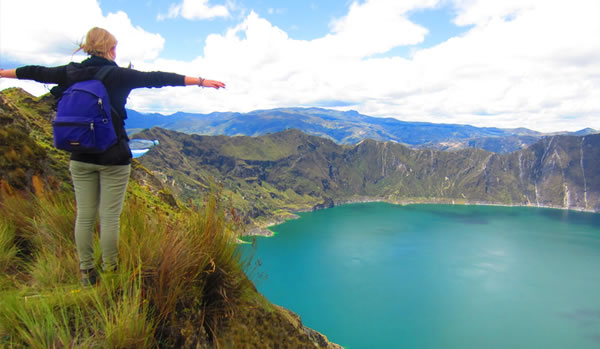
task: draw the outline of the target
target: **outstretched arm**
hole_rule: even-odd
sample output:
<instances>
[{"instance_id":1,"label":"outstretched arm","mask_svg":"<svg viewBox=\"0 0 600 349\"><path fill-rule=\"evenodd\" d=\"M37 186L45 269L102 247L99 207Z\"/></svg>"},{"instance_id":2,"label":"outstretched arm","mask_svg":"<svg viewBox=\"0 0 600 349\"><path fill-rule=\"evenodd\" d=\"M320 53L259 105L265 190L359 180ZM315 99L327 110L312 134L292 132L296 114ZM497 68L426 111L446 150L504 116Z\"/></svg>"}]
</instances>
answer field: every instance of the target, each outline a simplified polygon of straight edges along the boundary
<instances>
[{"instance_id":1,"label":"outstretched arm","mask_svg":"<svg viewBox=\"0 0 600 349\"><path fill-rule=\"evenodd\" d=\"M5 78L14 78L19 79L32 80L43 83L56 84L64 84L66 79L66 66L49 67L34 65L28 65L13 69L6 70L0 69L0 77Z\"/></svg>"},{"instance_id":2,"label":"outstretched arm","mask_svg":"<svg viewBox=\"0 0 600 349\"><path fill-rule=\"evenodd\" d=\"M10 69L8 70L0 69L0 78L17 78L16 73L16 69Z\"/></svg>"},{"instance_id":3,"label":"outstretched arm","mask_svg":"<svg viewBox=\"0 0 600 349\"><path fill-rule=\"evenodd\" d=\"M214 80L204 79L199 77L195 77L185 76L184 81L185 85L197 85L203 87L209 87L217 89L221 88L225 88L226 85L222 82ZM16 69L10 69L8 70L0 69L0 78L17 78Z\"/></svg>"},{"instance_id":4,"label":"outstretched arm","mask_svg":"<svg viewBox=\"0 0 600 349\"><path fill-rule=\"evenodd\" d=\"M186 76L185 79L185 85L197 85L203 87L209 87L217 89L221 88L225 88L225 84L224 83L219 81L213 80L204 79L199 77L194 77Z\"/></svg>"}]
</instances>

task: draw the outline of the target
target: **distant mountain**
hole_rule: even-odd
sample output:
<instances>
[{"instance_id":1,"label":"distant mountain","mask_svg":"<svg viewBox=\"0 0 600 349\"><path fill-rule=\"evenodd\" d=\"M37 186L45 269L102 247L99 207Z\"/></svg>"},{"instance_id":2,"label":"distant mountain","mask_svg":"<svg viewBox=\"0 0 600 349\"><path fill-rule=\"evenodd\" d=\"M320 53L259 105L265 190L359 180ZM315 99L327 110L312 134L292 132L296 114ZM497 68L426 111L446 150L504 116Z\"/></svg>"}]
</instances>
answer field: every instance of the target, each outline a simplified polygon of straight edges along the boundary
<instances>
[{"instance_id":1,"label":"distant mountain","mask_svg":"<svg viewBox=\"0 0 600 349\"><path fill-rule=\"evenodd\" d=\"M442 150L456 150L471 147L502 153L507 153L524 148L549 135L522 128L513 129L481 128L468 125L426 123L427 122L406 122L391 118L379 118L367 116L354 111L339 111L317 108L280 108L282 109L261 110L245 113L219 113L203 114L177 113L166 116L158 114L142 114L132 110L128 111L127 127L134 132L155 126L189 134L234 136L238 135L259 136L291 129L298 129L305 133L329 139L339 144L355 144L366 139L372 139L378 141L393 141L415 148L426 148ZM596 133L595 129L577 131L577 135Z\"/></svg>"},{"instance_id":2,"label":"distant mountain","mask_svg":"<svg viewBox=\"0 0 600 349\"><path fill-rule=\"evenodd\" d=\"M568 133L572 135L582 136L599 133L600 131L590 128L586 128L575 132Z\"/></svg>"},{"instance_id":3,"label":"distant mountain","mask_svg":"<svg viewBox=\"0 0 600 349\"><path fill-rule=\"evenodd\" d=\"M473 148L480 149L496 153L507 154L522 149L526 148L530 145L538 141L543 137L539 136L525 135L509 135L505 136L500 136L484 137L444 141L440 142L430 142L412 147L415 148L443 150L453 151L468 148Z\"/></svg>"},{"instance_id":4,"label":"distant mountain","mask_svg":"<svg viewBox=\"0 0 600 349\"><path fill-rule=\"evenodd\" d=\"M329 139L308 135L296 130L289 130L257 137L239 136L209 136L191 135L158 128L140 132L140 137L160 140L160 146L152 148L140 161L184 200L192 200L208 189L210 182L215 181L224 187L224 195L240 212L244 212L252 223L288 218L292 212L332 206L338 203L369 200L382 200L395 203L432 203L495 204L552 207L600 212L600 135L581 136L555 136L544 138L526 149L507 154L498 154L476 149L465 149L452 152L427 149L412 149L397 143L366 140L352 146L337 144Z\"/></svg>"}]
</instances>

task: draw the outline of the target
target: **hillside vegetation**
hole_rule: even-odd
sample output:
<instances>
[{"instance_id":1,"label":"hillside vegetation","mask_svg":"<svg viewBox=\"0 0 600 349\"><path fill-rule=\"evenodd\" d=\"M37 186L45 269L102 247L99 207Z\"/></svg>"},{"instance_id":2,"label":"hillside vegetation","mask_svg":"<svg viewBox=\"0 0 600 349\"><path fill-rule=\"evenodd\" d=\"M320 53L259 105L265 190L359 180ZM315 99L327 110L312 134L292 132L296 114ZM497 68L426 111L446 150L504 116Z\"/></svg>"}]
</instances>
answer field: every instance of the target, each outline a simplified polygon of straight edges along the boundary
<instances>
[{"instance_id":1,"label":"hillside vegetation","mask_svg":"<svg viewBox=\"0 0 600 349\"><path fill-rule=\"evenodd\" d=\"M0 347L15 348L258 348L339 348L323 335L304 326L297 315L268 301L256 289L245 273L252 261L242 259L237 248L239 233L244 230L244 224L219 186L208 183L206 191L191 204L181 202L151 172L135 161L122 217L119 244L119 267L116 272L102 274L99 286L88 288L80 287L77 255L73 237L75 211L73 194L67 171L67 156L51 145L50 121L53 115L52 102L48 97L34 98L18 88L0 91L0 245ZM98 242L95 247L97 264L101 262Z\"/></svg>"},{"instance_id":2,"label":"hillside vegetation","mask_svg":"<svg viewBox=\"0 0 600 349\"><path fill-rule=\"evenodd\" d=\"M140 162L172 189L175 195L185 200L193 200L198 194L207 190L207 184L214 180L222 184L225 196L231 199L234 207L244 214L250 226L264 226L265 222L285 220L294 212L332 206L337 203L376 200L398 203L441 203L519 205L563 208L598 212L600 208L600 135L547 137L525 149L508 154L498 154L476 149L467 149L451 152L426 149L415 150L397 143L366 140L356 145L339 145L327 139L307 135L297 130L289 130L257 137L239 136L235 137L190 135L153 127L140 133L139 137L159 140L161 145L152 149Z\"/></svg>"}]
</instances>

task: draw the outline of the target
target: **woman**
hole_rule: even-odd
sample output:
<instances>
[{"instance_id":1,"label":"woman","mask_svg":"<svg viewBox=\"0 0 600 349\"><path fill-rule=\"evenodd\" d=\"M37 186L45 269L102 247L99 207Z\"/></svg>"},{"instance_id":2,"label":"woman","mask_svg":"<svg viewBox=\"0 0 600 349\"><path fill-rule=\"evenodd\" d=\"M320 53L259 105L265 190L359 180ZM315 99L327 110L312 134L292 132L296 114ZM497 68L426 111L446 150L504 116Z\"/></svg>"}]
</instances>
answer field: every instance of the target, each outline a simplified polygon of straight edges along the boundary
<instances>
[{"instance_id":1,"label":"woman","mask_svg":"<svg viewBox=\"0 0 600 349\"><path fill-rule=\"evenodd\" d=\"M75 63L57 67L27 66L9 70L0 70L0 77L35 80L39 82L58 84L51 92L58 98L67 87L75 82L92 79L101 66L116 66L102 80L108 92L112 107L118 112L117 133L121 141L101 154L72 153L69 168L74 186L77 212L75 227L75 239L80 262L82 282L85 286L96 284L98 272L94 269L93 248L93 233L97 213L100 218L100 241L102 252L103 271L115 271L118 260L118 240L120 216L130 173L130 161L132 157L124 125L126 117L125 105L129 94L134 88L194 85L218 89L226 87L223 82L165 72L143 72L131 69L118 67L115 62L117 41L113 35L104 29L95 27L88 32L85 41L76 52L82 50L91 56L79 64Z\"/></svg>"}]
</instances>

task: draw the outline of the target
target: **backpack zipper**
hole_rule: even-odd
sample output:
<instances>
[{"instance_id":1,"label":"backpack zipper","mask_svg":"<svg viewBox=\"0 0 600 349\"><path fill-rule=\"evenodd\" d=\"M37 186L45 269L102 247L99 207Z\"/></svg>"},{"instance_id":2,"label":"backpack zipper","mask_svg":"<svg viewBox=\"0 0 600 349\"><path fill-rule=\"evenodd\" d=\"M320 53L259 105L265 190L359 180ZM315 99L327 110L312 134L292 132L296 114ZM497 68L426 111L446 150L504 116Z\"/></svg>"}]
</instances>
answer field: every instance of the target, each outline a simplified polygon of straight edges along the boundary
<instances>
[{"instance_id":1,"label":"backpack zipper","mask_svg":"<svg viewBox=\"0 0 600 349\"><path fill-rule=\"evenodd\" d=\"M52 123L57 126L85 126L87 125L91 131L94 131L94 122L56 122L56 121Z\"/></svg>"}]
</instances>

